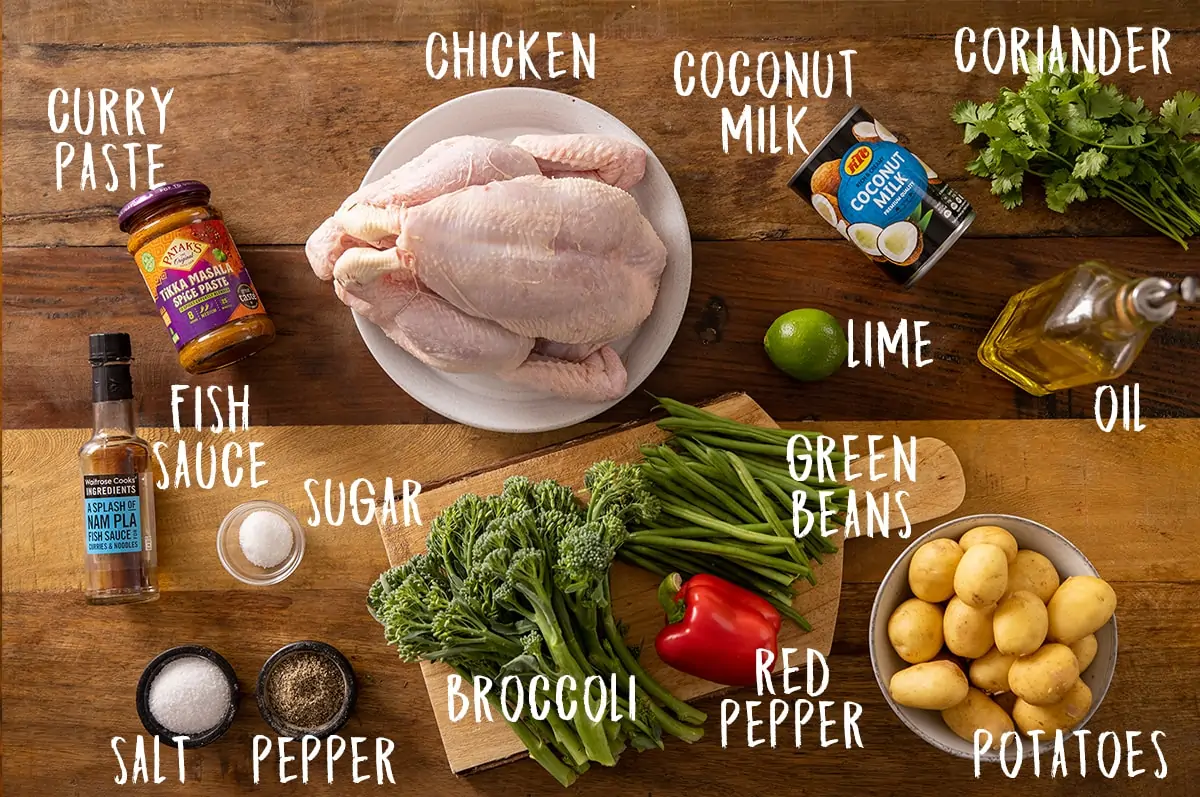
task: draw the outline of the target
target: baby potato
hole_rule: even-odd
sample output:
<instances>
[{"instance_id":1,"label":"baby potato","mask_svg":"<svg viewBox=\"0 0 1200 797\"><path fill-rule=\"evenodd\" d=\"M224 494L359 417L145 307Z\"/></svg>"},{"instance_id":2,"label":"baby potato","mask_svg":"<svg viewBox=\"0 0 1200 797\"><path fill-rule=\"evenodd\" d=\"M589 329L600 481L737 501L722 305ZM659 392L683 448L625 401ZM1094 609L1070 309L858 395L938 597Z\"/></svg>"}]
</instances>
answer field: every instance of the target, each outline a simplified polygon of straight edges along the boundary
<instances>
[{"instance_id":1,"label":"baby potato","mask_svg":"<svg viewBox=\"0 0 1200 797\"><path fill-rule=\"evenodd\" d=\"M978 689L971 688L963 702L942 711L942 717L951 731L964 740L973 741L976 730L981 729L987 730L994 739L1000 739L1003 734L1014 730L1013 721L1003 708Z\"/></svg>"},{"instance_id":2,"label":"baby potato","mask_svg":"<svg viewBox=\"0 0 1200 797\"><path fill-rule=\"evenodd\" d=\"M1039 729L1052 737L1057 730L1070 731L1083 720L1091 706L1093 696L1087 685L1080 679L1076 679L1062 700L1047 706L1036 706L1018 697L1013 707L1012 716L1020 730L1026 733Z\"/></svg>"},{"instance_id":3,"label":"baby potato","mask_svg":"<svg viewBox=\"0 0 1200 797\"><path fill-rule=\"evenodd\" d=\"M947 648L956 655L970 659L981 657L991 649L994 643L993 623L994 607L977 608L969 605L954 596L947 605L943 617L943 633Z\"/></svg>"},{"instance_id":4,"label":"baby potato","mask_svg":"<svg viewBox=\"0 0 1200 797\"><path fill-rule=\"evenodd\" d=\"M1070 649L1066 645L1050 643L1031 655L1018 658L1011 666L1008 675L1011 690L1024 701L1035 706L1049 706L1063 699L1079 677L1078 662Z\"/></svg>"},{"instance_id":5,"label":"baby potato","mask_svg":"<svg viewBox=\"0 0 1200 797\"><path fill-rule=\"evenodd\" d=\"M1001 653L1025 656L1033 653L1039 649L1045 641L1048 625L1048 613L1045 605L1034 593L1026 591L1017 591L1003 599L996 609L993 620L993 625L996 647Z\"/></svg>"},{"instance_id":6,"label":"baby potato","mask_svg":"<svg viewBox=\"0 0 1200 797\"><path fill-rule=\"evenodd\" d=\"M956 541L949 539L936 539L921 545L914 553L909 565L908 576L910 588L916 597L929 602L938 603L948 600L954 593L954 574L963 554L963 550Z\"/></svg>"},{"instance_id":7,"label":"baby potato","mask_svg":"<svg viewBox=\"0 0 1200 797\"><path fill-rule=\"evenodd\" d=\"M1018 657L1016 655L1003 653L993 647L987 653L971 662L969 669L969 678L971 683L985 693L994 695L998 693L1010 691L1008 674L1011 667Z\"/></svg>"},{"instance_id":8,"label":"baby potato","mask_svg":"<svg viewBox=\"0 0 1200 797\"><path fill-rule=\"evenodd\" d=\"M1061 583L1056 569L1049 559L1040 553L1030 550L1019 550L1014 561L1010 563L1006 595L1019 591L1028 591L1034 593L1044 604L1049 602Z\"/></svg>"},{"instance_id":9,"label":"baby potato","mask_svg":"<svg viewBox=\"0 0 1200 797\"><path fill-rule=\"evenodd\" d=\"M1094 634L1090 634L1069 645L1078 662L1079 668L1081 674L1088 668L1096 656L1098 645L1096 638Z\"/></svg>"},{"instance_id":10,"label":"baby potato","mask_svg":"<svg viewBox=\"0 0 1200 797\"><path fill-rule=\"evenodd\" d=\"M943 643L943 612L940 606L915 598L903 602L893 613L889 619L887 628L889 638L894 648L903 660L911 664L915 664L931 660L941 650Z\"/></svg>"},{"instance_id":11,"label":"baby potato","mask_svg":"<svg viewBox=\"0 0 1200 797\"><path fill-rule=\"evenodd\" d=\"M931 661L914 665L899 671L893 676L889 684L889 692L896 702L909 707L941 711L956 705L966 698L969 688L966 677L957 665L946 661Z\"/></svg>"},{"instance_id":12,"label":"baby potato","mask_svg":"<svg viewBox=\"0 0 1200 797\"><path fill-rule=\"evenodd\" d=\"M960 600L969 605L978 608L994 605L1003 595L1007 587L1008 562L1004 550L989 543L977 543L965 551L955 571L954 580L954 592Z\"/></svg>"},{"instance_id":13,"label":"baby potato","mask_svg":"<svg viewBox=\"0 0 1200 797\"><path fill-rule=\"evenodd\" d=\"M961 548L965 551L976 545L985 543L997 546L1004 552L1009 565L1014 563L1018 554L1018 545L1012 534L999 526L980 526L967 531L958 541Z\"/></svg>"},{"instance_id":14,"label":"baby potato","mask_svg":"<svg viewBox=\"0 0 1200 797\"><path fill-rule=\"evenodd\" d=\"M1092 576L1076 576L1066 579L1056 591L1048 604L1049 620L1048 637L1053 641L1069 645L1096 631L1106 624L1113 615L1116 607L1116 597L1112 587L1100 578Z\"/></svg>"}]
</instances>

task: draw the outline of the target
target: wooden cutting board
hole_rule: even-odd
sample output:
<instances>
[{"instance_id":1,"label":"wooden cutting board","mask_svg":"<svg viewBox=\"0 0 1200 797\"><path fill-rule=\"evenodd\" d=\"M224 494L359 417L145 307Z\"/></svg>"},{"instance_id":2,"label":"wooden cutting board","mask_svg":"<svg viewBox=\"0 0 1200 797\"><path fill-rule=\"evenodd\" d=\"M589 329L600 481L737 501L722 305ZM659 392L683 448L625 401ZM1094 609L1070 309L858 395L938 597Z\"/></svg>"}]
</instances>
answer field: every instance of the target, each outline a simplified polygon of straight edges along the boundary
<instances>
[{"instance_id":1,"label":"wooden cutting board","mask_svg":"<svg viewBox=\"0 0 1200 797\"><path fill-rule=\"evenodd\" d=\"M551 478L580 490L584 473L593 462L609 459L624 463L640 459L639 446L665 441L668 435L649 421L607 430L500 463L484 469L425 486L421 494L421 507L427 522L464 493L497 494L508 476L523 475L535 480ZM680 698L691 700L725 691L727 687L689 676L666 666L656 655L652 641L664 622L656 596L659 577L617 561L611 574L615 616L629 627L628 640L642 645L641 662L649 674ZM442 664L422 663L422 670L451 769L458 774L497 765L525 754L525 748L502 720L490 723L450 722L447 709L447 676L452 671ZM963 501L965 486L961 465L948 445L932 438L921 438L917 447L917 482L898 485L886 478L867 484L867 475L854 482L860 491L881 495L892 489L904 489L908 494L903 503L913 524L951 513ZM828 655L832 645L842 579L843 551L839 543L839 551L815 569L817 584L801 591L793 604L811 623L814 631L806 633L786 620L779 637L779 647L812 648ZM381 524L381 532L390 563L396 565L425 550L425 527ZM772 419L746 394L734 394L711 403L706 409L742 422L778 428ZM893 453L889 451L875 468L878 473L890 473ZM894 527L903 521L895 511L888 515Z\"/></svg>"}]
</instances>

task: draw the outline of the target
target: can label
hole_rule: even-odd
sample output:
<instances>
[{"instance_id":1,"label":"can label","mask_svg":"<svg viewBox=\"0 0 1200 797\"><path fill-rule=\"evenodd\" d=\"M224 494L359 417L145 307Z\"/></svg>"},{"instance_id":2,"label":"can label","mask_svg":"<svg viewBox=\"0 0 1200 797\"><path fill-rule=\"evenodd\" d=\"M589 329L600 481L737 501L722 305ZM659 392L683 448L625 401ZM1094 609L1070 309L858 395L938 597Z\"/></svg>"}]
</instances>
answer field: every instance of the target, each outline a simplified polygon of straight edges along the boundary
<instances>
[{"instance_id":1,"label":"can label","mask_svg":"<svg viewBox=\"0 0 1200 797\"><path fill-rule=\"evenodd\" d=\"M124 475L87 475L83 476L84 488L86 551L87 555L131 553L142 551L141 497L138 476L133 474Z\"/></svg>"},{"instance_id":2,"label":"can label","mask_svg":"<svg viewBox=\"0 0 1200 797\"><path fill-rule=\"evenodd\" d=\"M821 216L895 280L909 286L939 259L968 227L976 214L958 192L942 183L937 174L907 148L901 140L859 107L851 111L805 162L790 181L790 187L806 199Z\"/></svg>"},{"instance_id":3,"label":"can label","mask_svg":"<svg viewBox=\"0 0 1200 797\"><path fill-rule=\"evenodd\" d=\"M212 219L193 223L152 239L135 253L135 261L178 350L199 336L238 318L265 313L261 300L223 222Z\"/></svg>"}]
</instances>

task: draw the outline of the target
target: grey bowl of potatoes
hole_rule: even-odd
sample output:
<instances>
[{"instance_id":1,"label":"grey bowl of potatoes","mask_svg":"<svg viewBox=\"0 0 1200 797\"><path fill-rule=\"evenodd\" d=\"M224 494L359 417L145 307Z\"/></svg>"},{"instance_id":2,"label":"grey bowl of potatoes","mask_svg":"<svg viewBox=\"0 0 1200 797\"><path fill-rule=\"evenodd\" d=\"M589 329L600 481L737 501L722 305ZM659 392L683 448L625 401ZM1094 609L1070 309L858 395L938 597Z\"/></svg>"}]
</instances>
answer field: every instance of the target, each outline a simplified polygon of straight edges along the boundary
<instances>
[{"instance_id":1,"label":"grey bowl of potatoes","mask_svg":"<svg viewBox=\"0 0 1200 797\"><path fill-rule=\"evenodd\" d=\"M1088 723L1107 692L1115 669L1118 647L1115 594L1082 552L1063 536L1036 521L1010 515L980 514L949 521L920 536L896 559L880 585L871 614L870 653L876 679L891 708L908 728L935 747L962 758L976 757L976 731L980 729L978 760L990 762L1032 755L1030 732L1041 729L1040 750L1052 749L1058 729L1067 737Z\"/></svg>"}]
</instances>

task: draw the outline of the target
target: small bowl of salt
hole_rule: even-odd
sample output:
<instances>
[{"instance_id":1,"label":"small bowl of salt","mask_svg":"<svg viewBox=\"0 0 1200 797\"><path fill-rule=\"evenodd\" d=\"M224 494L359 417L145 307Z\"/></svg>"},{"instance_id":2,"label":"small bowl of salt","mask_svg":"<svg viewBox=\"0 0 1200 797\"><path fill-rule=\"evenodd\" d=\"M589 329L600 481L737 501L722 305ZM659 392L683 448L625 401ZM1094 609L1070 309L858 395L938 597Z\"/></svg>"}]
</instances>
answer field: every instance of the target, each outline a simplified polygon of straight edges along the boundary
<instances>
[{"instance_id":1,"label":"small bowl of salt","mask_svg":"<svg viewBox=\"0 0 1200 797\"><path fill-rule=\"evenodd\" d=\"M254 500L238 505L226 516L219 529L217 537L217 550L221 563L232 576L247 584L265 586L280 583L294 572L303 557L305 545L304 531L299 521L291 511L280 504L263 500Z\"/></svg>"},{"instance_id":2,"label":"small bowl of salt","mask_svg":"<svg viewBox=\"0 0 1200 797\"><path fill-rule=\"evenodd\" d=\"M227 660L214 650L200 645L185 645L166 650L149 663L140 677L136 694L137 711L144 727L164 745L175 747L175 737L186 737L181 746L190 749L205 746L219 739L231 727L237 708L238 686L236 674Z\"/></svg>"}]
</instances>

